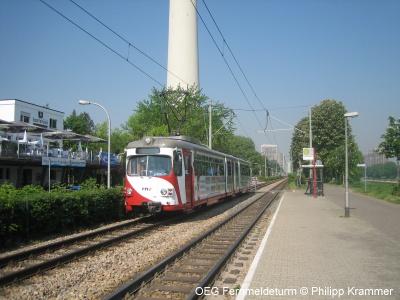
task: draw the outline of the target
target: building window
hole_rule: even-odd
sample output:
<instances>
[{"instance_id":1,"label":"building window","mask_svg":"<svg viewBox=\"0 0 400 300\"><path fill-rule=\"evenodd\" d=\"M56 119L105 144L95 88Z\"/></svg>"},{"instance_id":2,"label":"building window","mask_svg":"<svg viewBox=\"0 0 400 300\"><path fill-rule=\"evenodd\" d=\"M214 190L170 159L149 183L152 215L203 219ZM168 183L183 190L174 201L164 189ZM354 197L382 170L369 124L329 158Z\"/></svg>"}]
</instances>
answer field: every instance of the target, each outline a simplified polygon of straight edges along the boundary
<instances>
[{"instance_id":1,"label":"building window","mask_svg":"<svg viewBox=\"0 0 400 300\"><path fill-rule=\"evenodd\" d=\"M50 128L56 129L57 127L57 120L53 119L50 118Z\"/></svg>"},{"instance_id":2,"label":"building window","mask_svg":"<svg viewBox=\"0 0 400 300\"><path fill-rule=\"evenodd\" d=\"M3 168L0 168L0 180L3 179Z\"/></svg>"},{"instance_id":3,"label":"building window","mask_svg":"<svg viewBox=\"0 0 400 300\"><path fill-rule=\"evenodd\" d=\"M29 123L30 115L30 113L25 112L21 112L20 118L20 122L21 121L28 123Z\"/></svg>"},{"instance_id":4,"label":"building window","mask_svg":"<svg viewBox=\"0 0 400 300\"><path fill-rule=\"evenodd\" d=\"M10 168L6 168L5 171L6 169L6 174L5 179L8 180L9 180L11 176L10 173Z\"/></svg>"}]
</instances>

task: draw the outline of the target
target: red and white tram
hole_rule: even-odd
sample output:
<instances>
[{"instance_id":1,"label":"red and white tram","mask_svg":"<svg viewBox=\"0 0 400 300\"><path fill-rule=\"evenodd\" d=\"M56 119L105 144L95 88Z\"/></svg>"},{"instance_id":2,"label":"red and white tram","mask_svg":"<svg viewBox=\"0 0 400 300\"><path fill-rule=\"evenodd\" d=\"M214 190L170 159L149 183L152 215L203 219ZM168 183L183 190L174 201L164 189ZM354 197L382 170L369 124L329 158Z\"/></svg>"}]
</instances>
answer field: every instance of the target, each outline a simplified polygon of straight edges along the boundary
<instances>
[{"instance_id":1,"label":"red and white tram","mask_svg":"<svg viewBox=\"0 0 400 300\"><path fill-rule=\"evenodd\" d=\"M251 176L251 170L249 162L220 152L208 149L197 140L186 136L173 136L169 137L145 137L141 140L130 142L126 149L127 154L126 171L126 181L124 190L126 210L131 211L144 210L153 213L164 211L186 211L201 205L210 205L225 197L250 190Z\"/></svg>"}]
</instances>

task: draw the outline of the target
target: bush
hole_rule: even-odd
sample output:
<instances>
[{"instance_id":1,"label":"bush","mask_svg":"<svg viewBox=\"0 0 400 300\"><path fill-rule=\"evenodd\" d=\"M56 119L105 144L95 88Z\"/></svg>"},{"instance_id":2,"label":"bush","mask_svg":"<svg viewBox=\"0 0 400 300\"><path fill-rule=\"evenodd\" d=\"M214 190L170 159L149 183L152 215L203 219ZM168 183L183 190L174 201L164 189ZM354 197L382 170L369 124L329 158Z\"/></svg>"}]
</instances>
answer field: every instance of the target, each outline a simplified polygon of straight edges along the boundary
<instances>
[{"instance_id":1,"label":"bush","mask_svg":"<svg viewBox=\"0 0 400 300\"><path fill-rule=\"evenodd\" d=\"M67 190L65 187L59 186L49 192L40 187L34 186L26 186L22 189L17 190L10 184L5 183L0 186L0 247L10 245L12 240L14 242L31 238L42 238L48 235L76 231L88 227L122 220L125 216L124 198L122 192L122 187L115 187L111 189L105 189L104 186L98 186L91 181L89 181L82 185L80 190L76 191Z\"/></svg>"}]
</instances>

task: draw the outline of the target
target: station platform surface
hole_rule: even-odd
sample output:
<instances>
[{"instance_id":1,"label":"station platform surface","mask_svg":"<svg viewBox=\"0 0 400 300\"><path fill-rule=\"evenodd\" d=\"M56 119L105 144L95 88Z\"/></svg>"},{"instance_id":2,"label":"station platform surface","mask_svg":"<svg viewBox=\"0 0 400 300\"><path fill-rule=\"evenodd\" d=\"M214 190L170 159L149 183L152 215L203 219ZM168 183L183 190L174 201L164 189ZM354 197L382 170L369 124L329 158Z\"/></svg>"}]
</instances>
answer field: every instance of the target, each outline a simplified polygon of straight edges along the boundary
<instances>
[{"instance_id":1,"label":"station platform surface","mask_svg":"<svg viewBox=\"0 0 400 300\"><path fill-rule=\"evenodd\" d=\"M324 196L315 197L304 194L304 190L286 192L280 202L265 236L236 298L237 300L264 299L400 299L400 241L355 213L356 209L350 205L351 211L349 219L344 217L344 189L326 186ZM396 217L392 219L388 217L387 223L393 220L400 220L400 206L360 195L356 196L361 199L358 206L362 206L379 201L385 208L378 217L385 224L385 209L388 215ZM398 223L389 224L395 230L400 230ZM354 195L350 192L350 202ZM335 201L343 205L338 205Z\"/></svg>"}]
</instances>

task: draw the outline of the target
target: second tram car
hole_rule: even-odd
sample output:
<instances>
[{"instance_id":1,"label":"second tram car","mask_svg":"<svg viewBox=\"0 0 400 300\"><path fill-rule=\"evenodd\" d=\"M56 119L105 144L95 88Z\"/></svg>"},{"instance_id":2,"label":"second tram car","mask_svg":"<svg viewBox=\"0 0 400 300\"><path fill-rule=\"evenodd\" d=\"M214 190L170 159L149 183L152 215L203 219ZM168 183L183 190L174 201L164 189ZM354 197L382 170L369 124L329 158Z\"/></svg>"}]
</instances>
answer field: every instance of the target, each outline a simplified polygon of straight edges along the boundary
<instances>
[{"instance_id":1,"label":"second tram car","mask_svg":"<svg viewBox=\"0 0 400 300\"><path fill-rule=\"evenodd\" d=\"M202 205L209 205L217 202L223 198L250 190L251 178L251 170L249 162L217 151L211 150L203 145L196 139L185 136L172 136L170 137L145 137L141 140L130 142L126 149L127 156L126 163L126 181L124 190L126 210L131 211L144 210L153 213L158 213L164 211L187 211Z\"/></svg>"}]
</instances>

